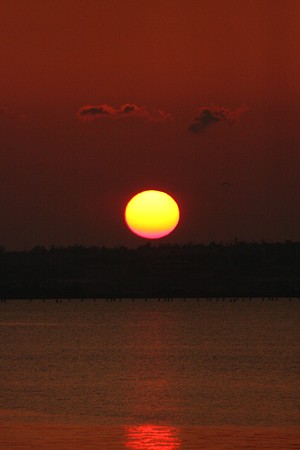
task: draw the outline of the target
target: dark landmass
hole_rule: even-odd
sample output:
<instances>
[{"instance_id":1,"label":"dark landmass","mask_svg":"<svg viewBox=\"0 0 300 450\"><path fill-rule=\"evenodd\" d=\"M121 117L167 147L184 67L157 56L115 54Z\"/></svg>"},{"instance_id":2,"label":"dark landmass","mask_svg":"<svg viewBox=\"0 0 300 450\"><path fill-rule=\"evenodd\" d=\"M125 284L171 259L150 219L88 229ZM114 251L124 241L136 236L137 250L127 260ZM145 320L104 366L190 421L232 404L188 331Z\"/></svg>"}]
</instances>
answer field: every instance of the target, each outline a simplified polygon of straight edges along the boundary
<instances>
[{"instance_id":1,"label":"dark landmass","mask_svg":"<svg viewBox=\"0 0 300 450\"><path fill-rule=\"evenodd\" d=\"M281 243L255 243L237 242L233 244L215 244L158 245L146 244L136 249L74 246L59 248L53 246L49 249L38 246L29 251L10 251L0 250L0 298L69 298L162 297L219 297L258 296L291 297L300 295L300 243L288 242Z\"/></svg>"}]
</instances>

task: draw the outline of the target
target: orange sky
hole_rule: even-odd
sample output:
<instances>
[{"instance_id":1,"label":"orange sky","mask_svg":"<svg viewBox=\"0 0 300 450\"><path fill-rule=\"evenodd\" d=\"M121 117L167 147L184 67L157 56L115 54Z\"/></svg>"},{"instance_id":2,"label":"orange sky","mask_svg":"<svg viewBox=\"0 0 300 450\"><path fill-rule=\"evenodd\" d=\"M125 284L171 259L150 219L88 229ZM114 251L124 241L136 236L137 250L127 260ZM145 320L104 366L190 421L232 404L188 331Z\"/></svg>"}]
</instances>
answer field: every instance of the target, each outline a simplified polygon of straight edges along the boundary
<instances>
[{"instance_id":1,"label":"orange sky","mask_svg":"<svg viewBox=\"0 0 300 450\"><path fill-rule=\"evenodd\" d=\"M123 212L127 200L138 191L146 189L165 189L178 200L181 207L181 223L171 236L160 242L199 242L243 240L299 240L300 205L299 104L300 90L299 35L300 3L296 0L234 0L209 2L200 0L109 0L43 0L3 0L0 7L1 33L0 50L2 67L0 74L1 87L0 108L1 179L0 202L2 220L0 225L1 245L10 248L27 248L37 245L139 245L145 242L130 233L124 223ZM101 113L79 116L84 107L97 107ZM121 105L130 105L130 111Z\"/></svg>"}]
</instances>

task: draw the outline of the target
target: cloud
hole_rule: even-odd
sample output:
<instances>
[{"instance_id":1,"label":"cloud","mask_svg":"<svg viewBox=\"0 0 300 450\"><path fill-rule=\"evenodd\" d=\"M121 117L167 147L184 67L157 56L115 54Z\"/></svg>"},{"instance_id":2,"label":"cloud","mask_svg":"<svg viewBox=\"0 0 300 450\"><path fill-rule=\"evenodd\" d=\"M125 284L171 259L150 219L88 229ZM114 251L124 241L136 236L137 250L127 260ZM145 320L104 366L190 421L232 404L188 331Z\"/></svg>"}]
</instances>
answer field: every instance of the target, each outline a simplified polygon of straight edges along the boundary
<instances>
[{"instance_id":1,"label":"cloud","mask_svg":"<svg viewBox=\"0 0 300 450\"><path fill-rule=\"evenodd\" d=\"M236 109L232 110L227 109L223 107L213 106L215 107L201 107L196 117L193 119L188 128L190 132L194 134L198 134L203 132L207 128L217 124L221 122L233 123L237 122L243 113L249 109L245 106L242 106Z\"/></svg>"},{"instance_id":2,"label":"cloud","mask_svg":"<svg viewBox=\"0 0 300 450\"><path fill-rule=\"evenodd\" d=\"M89 105L81 107L78 111L77 116L79 120L84 121L90 121L104 118L115 119L120 119L126 117L137 117L142 119L147 122L155 122L159 123L165 122L172 119L172 115L162 110L151 110L146 107L128 103L123 105L122 104L119 108L115 108L111 106L106 104L96 105Z\"/></svg>"},{"instance_id":3,"label":"cloud","mask_svg":"<svg viewBox=\"0 0 300 450\"><path fill-rule=\"evenodd\" d=\"M112 116L116 113L115 112L114 108L110 107L109 105L103 104L104 105L94 106L85 106L79 109L78 114L78 116L84 120L92 120L95 118L103 117L108 116Z\"/></svg>"}]
</instances>

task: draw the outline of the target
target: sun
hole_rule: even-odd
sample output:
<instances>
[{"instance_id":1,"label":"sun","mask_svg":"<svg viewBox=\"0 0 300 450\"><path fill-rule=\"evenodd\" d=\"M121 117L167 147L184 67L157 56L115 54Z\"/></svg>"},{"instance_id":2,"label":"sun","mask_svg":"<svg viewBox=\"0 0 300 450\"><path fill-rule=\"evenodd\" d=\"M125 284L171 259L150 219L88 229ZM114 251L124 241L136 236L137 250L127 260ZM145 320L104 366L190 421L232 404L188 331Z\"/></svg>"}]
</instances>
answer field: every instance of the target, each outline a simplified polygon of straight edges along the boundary
<instances>
[{"instance_id":1,"label":"sun","mask_svg":"<svg viewBox=\"0 0 300 450\"><path fill-rule=\"evenodd\" d=\"M125 211L125 220L127 225L132 232L141 237L149 239L158 239L168 235L174 230L178 223L180 215L178 206L175 200L168 194L164 192L156 190L146 190L135 195L127 204Z\"/></svg>"}]
</instances>

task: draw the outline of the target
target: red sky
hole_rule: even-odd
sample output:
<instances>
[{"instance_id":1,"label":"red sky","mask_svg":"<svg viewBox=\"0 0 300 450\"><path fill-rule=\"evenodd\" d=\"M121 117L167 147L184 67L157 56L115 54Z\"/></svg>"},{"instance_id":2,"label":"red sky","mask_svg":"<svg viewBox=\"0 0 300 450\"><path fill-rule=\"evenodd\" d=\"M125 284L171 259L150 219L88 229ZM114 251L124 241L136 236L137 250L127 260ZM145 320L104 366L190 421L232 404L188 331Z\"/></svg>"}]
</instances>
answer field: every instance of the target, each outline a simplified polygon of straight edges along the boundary
<instances>
[{"instance_id":1,"label":"red sky","mask_svg":"<svg viewBox=\"0 0 300 450\"><path fill-rule=\"evenodd\" d=\"M300 81L299 45L300 2L296 0L217 0L213 2L198 0L71 0L2 0L0 8L1 33L0 48L1 61L0 130L1 159L0 222L0 246L21 249L41 245L140 245L146 242L130 233L124 224L123 211L131 195L148 188L165 190L178 200L182 216L180 224L173 234L161 241L175 243L244 240L300 240L300 134L299 119Z\"/></svg>"}]
</instances>

